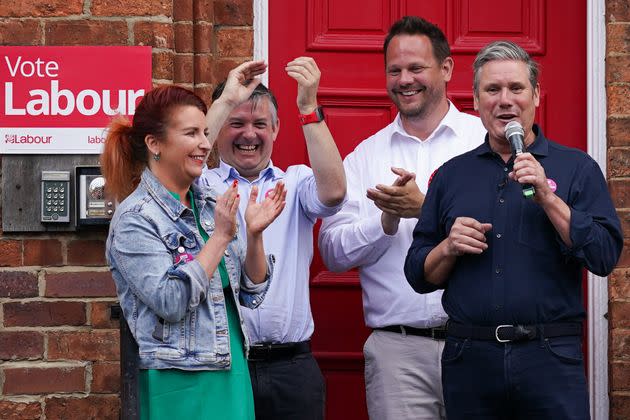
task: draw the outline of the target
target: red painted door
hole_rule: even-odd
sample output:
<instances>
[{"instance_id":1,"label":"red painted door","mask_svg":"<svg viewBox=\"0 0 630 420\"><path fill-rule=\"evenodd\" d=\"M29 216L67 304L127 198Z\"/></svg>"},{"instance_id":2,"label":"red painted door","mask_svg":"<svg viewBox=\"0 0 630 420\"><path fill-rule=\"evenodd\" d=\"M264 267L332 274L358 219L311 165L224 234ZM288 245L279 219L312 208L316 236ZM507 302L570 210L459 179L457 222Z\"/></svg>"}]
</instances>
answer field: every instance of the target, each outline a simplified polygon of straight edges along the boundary
<instances>
[{"instance_id":1,"label":"red painted door","mask_svg":"<svg viewBox=\"0 0 630 420\"><path fill-rule=\"evenodd\" d=\"M296 83L285 74L283 66L296 56L307 55L315 58L323 74L320 86L319 102L324 105L328 124L343 156L350 153L359 142L390 122L397 113L386 94L382 48L383 39L391 23L405 15L419 15L443 28L450 42L455 63L454 76L448 87L449 97L461 109L472 113L472 63L478 50L490 41L501 39L513 40L525 48L541 65L541 105L536 119L549 137L567 145L586 149L586 0L270 0L269 5L269 84L278 97L281 131L274 147L273 162L281 167L297 163L307 163L306 149L296 115ZM315 324L313 347L327 382L327 416L329 420L367 418L364 395L362 346L369 332L364 326L359 281L355 272L336 274L328 272L316 254L311 269L311 295Z\"/></svg>"}]
</instances>

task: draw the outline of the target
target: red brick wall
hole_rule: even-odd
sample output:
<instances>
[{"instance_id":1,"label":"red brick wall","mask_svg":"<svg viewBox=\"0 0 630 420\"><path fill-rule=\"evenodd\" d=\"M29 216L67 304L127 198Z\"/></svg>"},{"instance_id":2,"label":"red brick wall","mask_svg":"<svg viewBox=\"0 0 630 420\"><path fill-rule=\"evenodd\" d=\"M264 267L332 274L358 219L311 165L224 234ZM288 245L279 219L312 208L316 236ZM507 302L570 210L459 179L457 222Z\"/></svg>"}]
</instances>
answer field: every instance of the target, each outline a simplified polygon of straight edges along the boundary
<instances>
[{"instance_id":1,"label":"red brick wall","mask_svg":"<svg viewBox=\"0 0 630 420\"><path fill-rule=\"evenodd\" d=\"M104 261L104 233L78 234L10 234L0 232L0 419L39 419L45 415L47 419L117 419L119 414L119 348L117 323L110 320L110 305L116 301L114 285ZM1 0L0 5L0 45L148 45L153 47L153 79L155 85L175 82L194 89L207 100L216 83L224 78L231 67L252 57L253 43L253 0L30 0Z\"/></svg>"},{"instance_id":2,"label":"red brick wall","mask_svg":"<svg viewBox=\"0 0 630 420\"><path fill-rule=\"evenodd\" d=\"M609 359L610 371L610 418L615 419L630 419L630 230L630 6L628 0L607 0L606 11L607 35L606 83L608 106L607 128L608 134L608 173L610 189L624 228L625 247L618 267L610 278L609 286L610 300L609 306L610 334Z\"/></svg>"}]
</instances>

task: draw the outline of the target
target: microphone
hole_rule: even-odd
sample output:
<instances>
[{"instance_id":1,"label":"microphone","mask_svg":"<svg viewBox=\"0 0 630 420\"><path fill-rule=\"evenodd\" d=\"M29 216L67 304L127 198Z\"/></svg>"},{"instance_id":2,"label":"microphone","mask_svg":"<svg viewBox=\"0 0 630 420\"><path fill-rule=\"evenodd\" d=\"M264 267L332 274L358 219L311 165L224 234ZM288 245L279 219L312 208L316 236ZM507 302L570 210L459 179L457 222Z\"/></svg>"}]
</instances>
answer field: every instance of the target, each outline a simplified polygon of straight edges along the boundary
<instances>
[{"instance_id":1,"label":"microphone","mask_svg":"<svg viewBox=\"0 0 630 420\"><path fill-rule=\"evenodd\" d=\"M516 121L510 121L505 127L504 131L506 139L507 139L510 145L513 156L515 157L523 153L525 148L524 145L524 130L520 123ZM533 186L529 184L522 184L523 196L526 198L533 198L535 194L535 190Z\"/></svg>"}]
</instances>

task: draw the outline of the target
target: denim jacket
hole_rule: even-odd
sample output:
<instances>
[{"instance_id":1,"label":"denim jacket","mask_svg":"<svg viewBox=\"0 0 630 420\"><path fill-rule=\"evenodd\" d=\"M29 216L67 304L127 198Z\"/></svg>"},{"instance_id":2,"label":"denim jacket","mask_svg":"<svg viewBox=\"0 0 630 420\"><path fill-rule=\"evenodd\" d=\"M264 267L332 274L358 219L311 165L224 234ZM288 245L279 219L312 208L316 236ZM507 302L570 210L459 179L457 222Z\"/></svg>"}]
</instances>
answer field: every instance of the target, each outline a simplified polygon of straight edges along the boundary
<instances>
[{"instance_id":1,"label":"denim jacket","mask_svg":"<svg viewBox=\"0 0 630 420\"><path fill-rule=\"evenodd\" d=\"M218 269L209 279L200 263L191 257L196 255L204 245L191 210L174 198L149 170L145 168L138 188L119 205L111 222L106 251L123 313L138 344L141 369L225 370L231 367L229 334L224 294ZM267 290L273 267L273 256L268 256L268 269L266 281L256 285L245 275L242 265L245 258L244 242L235 236L225 251L225 261L234 298L244 306L255 308L261 303ZM210 237L214 230L214 212L216 193L193 184L192 189L201 224ZM246 348L249 347L248 334L243 330ZM241 328L246 328L239 309Z\"/></svg>"}]
</instances>

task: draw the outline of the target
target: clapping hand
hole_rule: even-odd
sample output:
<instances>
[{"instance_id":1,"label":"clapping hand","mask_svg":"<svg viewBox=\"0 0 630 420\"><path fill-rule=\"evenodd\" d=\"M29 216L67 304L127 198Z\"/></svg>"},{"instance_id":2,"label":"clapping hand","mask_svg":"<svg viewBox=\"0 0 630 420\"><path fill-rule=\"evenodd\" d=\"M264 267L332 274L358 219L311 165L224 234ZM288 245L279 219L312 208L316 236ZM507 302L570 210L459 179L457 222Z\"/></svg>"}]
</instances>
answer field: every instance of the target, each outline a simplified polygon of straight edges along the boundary
<instances>
[{"instance_id":1,"label":"clapping hand","mask_svg":"<svg viewBox=\"0 0 630 420\"><path fill-rule=\"evenodd\" d=\"M261 233L274 221L281 212L285 206L286 192L283 182L278 182L273 190L268 191L265 198L262 202L257 203L258 191L258 186L253 186L251 191L247 208L245 214L245 218L248 234L252 234L257 235Z\"/></svg>"},{"instance_id":2,"label":"clapping hand","mask_svg":"<svg viewBox=\"0 0 630 420\"><path fill-rule=\"evenodd\" d=\"M214 235L218 235L229 242L233 238L236 233L237 226L236 223L236 216L239 206L240 198L238 192L238 182L235 180L225 193L217 198L214 217L215 225Z\"/></svg>"},{"instance_id":3,"label":"clapping hand","mask_svg":"<svg viewBox=\"0 0 630 420\"><path fill-rule=\"evenodd\" d=\"M384 212L399 218L415 218L419 217L421 208L424 201L424 196L415 181L415 174L407 171L401 168L392 167L391 169L398 177L391 186L380 184L367 190L367 198L373 201L378 208Z\"/></svg>"}]
</instances>

